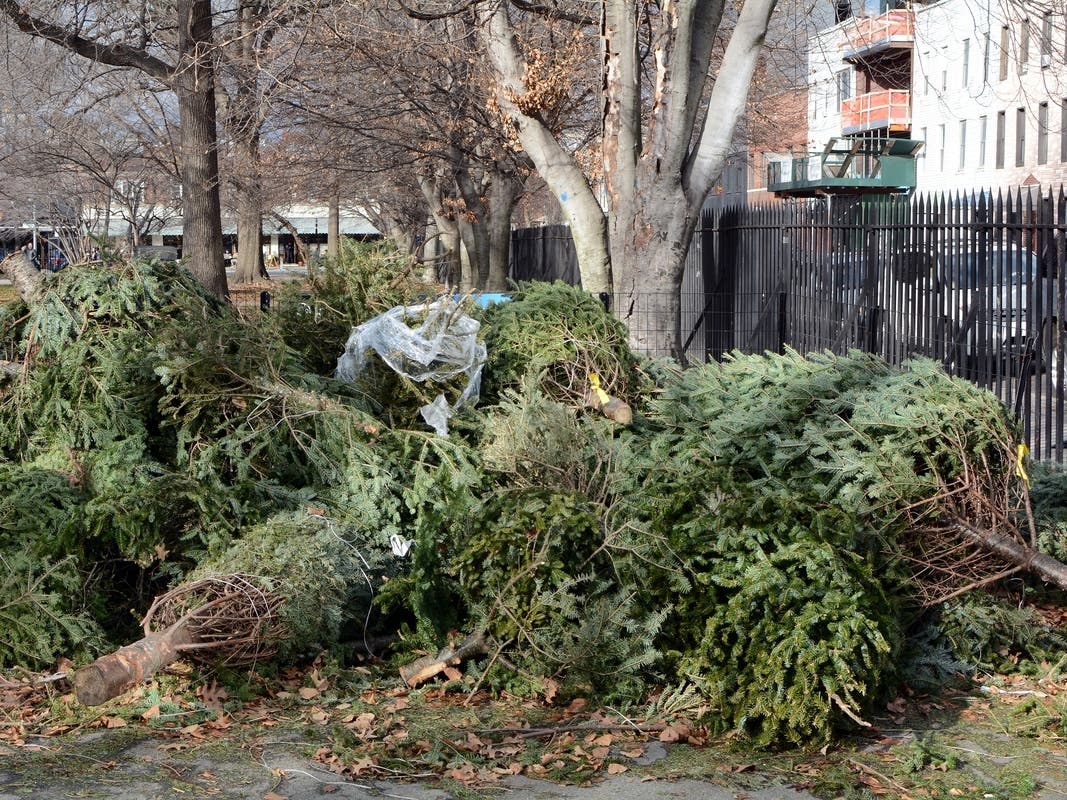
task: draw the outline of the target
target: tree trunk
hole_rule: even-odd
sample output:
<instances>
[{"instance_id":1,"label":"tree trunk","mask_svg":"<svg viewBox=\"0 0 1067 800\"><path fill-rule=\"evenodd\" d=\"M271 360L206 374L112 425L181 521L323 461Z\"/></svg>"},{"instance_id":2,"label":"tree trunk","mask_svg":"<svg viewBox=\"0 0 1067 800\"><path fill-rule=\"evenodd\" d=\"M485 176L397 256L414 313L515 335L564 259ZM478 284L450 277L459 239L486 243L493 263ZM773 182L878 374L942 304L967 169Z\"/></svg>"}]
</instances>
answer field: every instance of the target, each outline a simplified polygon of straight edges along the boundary
<instances>
[{"instance_id":1,"label":"tree trunk","mask_svg":"<svg viewBox=\"0 0 1067 800\"><path fill-rule=\"evenodd\" d=\"M964 537L978 545L983 549L994 553L1009 562L1015 564L1035 573L1044 580L1053 583L1062 589L1067 589L1067 565L1050 556L1025 545L1018 540L993 531L979 529L959 521L955 527Z\"/></svg>"},{"instance_id":2,"label":"tree trunk","mask_svg":"<svg viewBox=\"0 0 1067 800\"><path fill-rule=\"evenodd\" d=\"M517 179L501 177L493 181L488 190L488 271L484 289L490 292L499 292L506 291L508 287L508 271L510 251L511 227L512 212L523 188Z\"/></svg>"},{"instance_id":3,"label":"tree trunk","mask_svg":"<svg viewBox=\"0 0 1067 800\"><path fill-rule=\"evenodd\" d=\"M526 93L522 78L523 68L512 30L506 3L500 3L492 14L488 24L483 26L483 38L491 60L499 76L497 102L516 125L518 137L539 174L559 201L562 213L570 226L578 260L583 289L594 294L611 291L612 277L606 216L584 174L571 155L559 142L540 119L521 113L515 100Z\"/></svg>"},{"instance_id":4,"label":"tree trunk","mask_svg":"<svg viewBox=\"0 0 1067 800\"><path fill-rule=\"evenodd\" d=\"M44 273L36 268L22 251L17 251L0 261L0 271L9 279L22 300L28 303L33 296L41 287L44 281Z\"/></svg>"},{"instance_id":5,"label":"tree trunk","mask_svg":"<svg viewBox=\"0 0 1067 800\"><path fill-rule=\"evenodd\" d=\"M102 657L85 667L75 671L71 679L78 701L85 705L98 705L151 678L156 672L178 659L180 647L190 642L184 626L180 624L160 633L149 633L141 640Z\"/></svg>"},{"instance_id":6,"label":"tree trunk","mask_svg":"<svg viewBox=\"0 0 1067 800\"><path fill-rule=\"evenodd\" d=\"M310 265L310 255L306 244L303 240L295 226L287 219L283 216L273 211L269 211L270 216L289 232L293 238L297 261L305 265Z\"/></svg>"},{"instance_id":7,"label":"tree trunk","mask_svg":"<svg viewBox=\"0 0 1067 800\"><path fill-rule=\"evenodd\" d=\"M330 260L335 261L340 253L340 204L338 185L332 184L329 200L327 229L328 227L327 256Z\"/></svg>"},{"instance_id":8,"label":"tree trunk","mask_svg":"<svg viewBox=\"0 0 1067 800\"><path fill-rule=\"evenodd\" d=\"M221 297L228 297L223 251L217 141L214 76L210 55L212 44L212 14L210 0L177 0L180 63L173 81L180 115L180 148L183 195L183 256L189 269L211 293Z\"/></svg>"},{"instance_id":9,"label":"tree trunk","mask_svg":"<svg viewBox=\"0 0 1067 800\"><path fill-rule=\"evenodd\" d=\"M237 216L237 261L234 281L238 284L245 284L254 282L266 274L262 254L262 195L259 168L259 138L257 130L244 139L234 139L237 152L238 173L235 177Z\"/></svg>"},{"instance_id":10,"label":"tree trunk","mask_svg":"<svg viewBox=\"0 0 1067 800\"><path fill-rule=\"evenodd\" d=\"M443 253L438 262L437 280L453 287L458 287L462 280L462 260L460 250L460 237L458 225L454 217L445 210L443 192L438 178L421 171L417 176L420 188L434 219L438 234L438 239Z\"/></svg>"}]
</instances>

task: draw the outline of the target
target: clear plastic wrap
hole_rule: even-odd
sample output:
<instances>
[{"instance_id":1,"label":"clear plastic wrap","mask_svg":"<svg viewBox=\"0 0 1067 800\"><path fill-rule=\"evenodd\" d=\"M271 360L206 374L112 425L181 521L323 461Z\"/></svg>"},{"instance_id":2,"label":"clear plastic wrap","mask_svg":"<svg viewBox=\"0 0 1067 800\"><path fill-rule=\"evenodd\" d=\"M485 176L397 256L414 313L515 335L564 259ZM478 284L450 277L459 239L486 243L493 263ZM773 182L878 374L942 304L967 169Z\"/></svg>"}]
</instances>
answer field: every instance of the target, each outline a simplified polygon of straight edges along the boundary
<instances>
[{"instance_id":1,"label":"clear plastic wrap","mask_svg":"<svg viewBox=\"0 0 1067 800\"><path fill-rule=\"evenodd\" d=\"M338 360L336 375L339 379L351 382L364 371L372 350L394 371L414 381L445 383L460 375L467 375L466 386L451 404L443 392L419 410L425 421L441 436L447 436L449 418L467 402L476 402L479 394L481 373L486 357L485 345L478 341L479 322L464 313L462 304L446 296L428 304L395 307L355 328L347 341L344 352Z\"/></svg>"}]
</instances>

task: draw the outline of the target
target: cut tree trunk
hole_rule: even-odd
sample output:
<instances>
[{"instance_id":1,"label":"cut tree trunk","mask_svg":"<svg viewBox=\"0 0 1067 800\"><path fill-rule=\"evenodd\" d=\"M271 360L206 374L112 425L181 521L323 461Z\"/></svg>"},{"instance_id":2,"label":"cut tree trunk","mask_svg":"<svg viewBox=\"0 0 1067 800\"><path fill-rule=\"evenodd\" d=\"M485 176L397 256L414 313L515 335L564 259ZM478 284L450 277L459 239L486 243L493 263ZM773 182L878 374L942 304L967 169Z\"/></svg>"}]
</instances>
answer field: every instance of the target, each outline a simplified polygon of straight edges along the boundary
<instances>
[{"instance_id":1,"label":"cut tree trunk","mask_svg":"<svg viewBox=\"0 0 1067 800\"><path fill-rule=\"evenodd\" d=\"M427 655L401 668L399 673L409 687L414 687L432 678L451 667L457 666L466 660L479 655L484 655L488 650L487 642L482 634L473 634L457 645L444 648L436 655Z\"/></svg>"},{"instance_id":2,"label":"cut tree trunk","mask_svg":"<svg viewBox=\"0 0 1067 800\"><path fill-rule=\"evenodd\" d=\"M180 623L161 633L149 633L141 640L102 657L85 667L76 671L71 678L78 701L85 705L98 705L121 694L136 685L151 678L158 671L177 660L180 646L189 644L191 640L184 625Z\"/></svg>"},{"instance_id":3,"label":"cut tree trunk","mask_svg":"<svg viewBox=\"0 0 1067 800\"><path fill-rule=\"evenodd\" d=\"M958 520L956 530L965 538L975 543L985 550L996 554L1007 561L1034 573L1044 580L1067 590L1067 565L1050 556L1028 546L1015 539L993 531L979 529Z\"/></svg>"},{"instance_id":4,"label":"cut tree trunk","mask_svg":"<svg viewBox=\"0 0 1067 800\"><path fill-rule=\"evenodd\" d=\"M22 252L18 251L0 261L0 270L12 283L21 299L27 302L39 289L44 281L45 273L37 269Z\"/></svg>"}]
</instances>

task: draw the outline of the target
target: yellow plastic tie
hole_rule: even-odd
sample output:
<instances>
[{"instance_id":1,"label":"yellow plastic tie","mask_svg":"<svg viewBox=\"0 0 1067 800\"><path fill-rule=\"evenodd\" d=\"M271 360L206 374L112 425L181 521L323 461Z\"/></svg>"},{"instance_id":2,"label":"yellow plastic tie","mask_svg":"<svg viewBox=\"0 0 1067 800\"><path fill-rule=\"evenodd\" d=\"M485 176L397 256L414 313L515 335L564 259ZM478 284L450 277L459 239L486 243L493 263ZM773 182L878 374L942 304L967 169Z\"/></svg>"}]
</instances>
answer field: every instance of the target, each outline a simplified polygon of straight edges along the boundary
<instances>
[{"instance_id":1,"label":"yellow plastic tie","mask_svg":"<svg viewBox=\"0 0 1067 800\"><path fill-rule=\"evenodd\" d=\"M601 388L599 376L595 373L589 373L589 380L592 390L602 405L607 404L612 398Z\"/></svg>"},{"instance_id":2,"label":"yellow plastic tie","mask_svg":"<svg viewBox=\"0 0 1067 800\"><path fill-rule=\"evenodd\" d=\"M1029 447L1025 444L1019 444L1017 447L1017 454L1015 470L1015 475L1020 478L1029 486L1030 481L1024 466L1024 460L1029 456Z\"/></svg>"}]
</instances>

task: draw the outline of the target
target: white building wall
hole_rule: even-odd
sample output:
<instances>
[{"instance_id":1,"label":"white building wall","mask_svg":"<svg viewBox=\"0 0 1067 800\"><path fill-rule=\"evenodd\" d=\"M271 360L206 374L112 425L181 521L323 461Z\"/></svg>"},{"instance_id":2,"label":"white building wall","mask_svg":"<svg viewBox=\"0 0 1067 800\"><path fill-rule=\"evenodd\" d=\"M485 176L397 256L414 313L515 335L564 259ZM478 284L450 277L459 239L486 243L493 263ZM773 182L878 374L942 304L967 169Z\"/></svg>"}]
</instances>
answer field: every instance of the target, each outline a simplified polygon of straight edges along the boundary
<instances>
[{"instance_id":1,"label":"white building wall","mask_svg":"<svg viewBox=\"0 0 1067 800\"><path fill-rule=\"evenodd\" d=\"M1067 5L1051 3L1046 9L1016 0L942 0L924 5L915 4L915 43L912 53L911 88L912 114L911 138L927 142L917 164L917 191L965 191L982 188L1018 186L1030 183L1067 184L1067 139L1063 136L1067 99ZM813 37L809 60L809 79L812 92L809 107L810 150L820 151L831 137L842 135L835 75L851 66L840 58L848 20ZM1045 163L1039 163L1039 122L1045 114ZM1003 126L1003 165L997 165L998 124ZM1017 160L1016 143L1021 128L1023 132L1022 158ZM1023 36L1024 18L1030 33Z\"/></svg>"},{"instance_id":2,"label":"white building wall","mask_svg":"<svg viewBox=\"0 0 1067 800\"><path fill-rule=\"evenodd\" d=\"M846 41L845 33L850 23L847 21L817 33L811 40L808 64L809 108L808 121L809 151L814 152L821 151L832 137L841 137L841 120L839 94L839 77L847 70L849 74L849 89L854 90L855 84L852 65L842 60L841 56Z\"/></svg>"}]
</instances>

